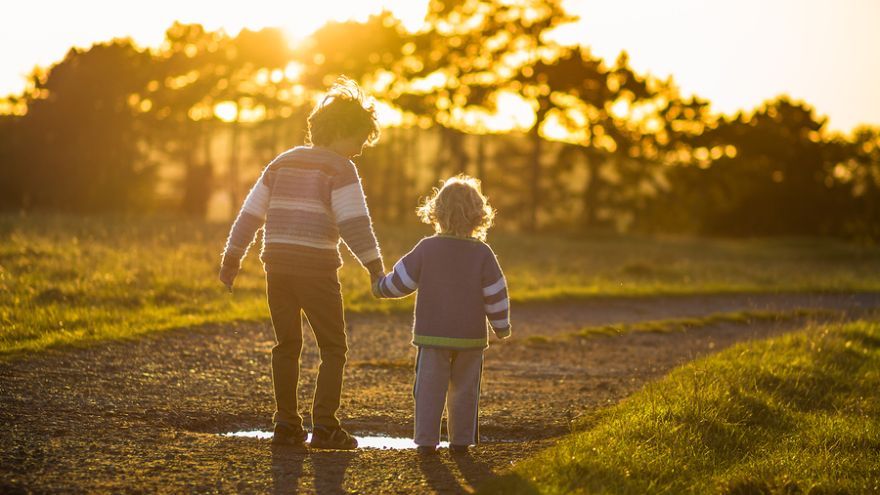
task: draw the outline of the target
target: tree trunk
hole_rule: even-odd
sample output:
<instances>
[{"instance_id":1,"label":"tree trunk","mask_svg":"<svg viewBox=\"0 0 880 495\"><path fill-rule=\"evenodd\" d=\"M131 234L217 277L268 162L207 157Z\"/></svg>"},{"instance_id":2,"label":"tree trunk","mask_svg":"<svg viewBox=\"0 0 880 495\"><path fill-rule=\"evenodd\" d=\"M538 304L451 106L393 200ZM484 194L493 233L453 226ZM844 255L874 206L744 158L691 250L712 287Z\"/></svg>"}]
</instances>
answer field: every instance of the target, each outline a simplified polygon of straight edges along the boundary
<instances>
[{"instance_id":1,"label":"tree trunk","mask_svg":"<svg viewBox=\"0 0 880 495\"><path fill-rule=\"evenodd\" d=\"M239 131L239 108L237 105L235 119L232 123L231 131L228 179L228 183L230 198L230 207L232 218L236 217L241 206L241 200L239 192Z\"/></svg>"},{"instance_id":2,"label":"tree trunk","mask_svg":"<svg viewBox=\"0 0 880 495\"><path fill-rule=\"evenodd\" d=\"M437 167L437 179L444 179L445 164L449 164L455 173L467 173L468 158L467 153L463 147L463 138L464 134L457 130L447 127L441 127L441 140L440 145L441 153L437 156L444 156L445 160L441 158Z\"/></svg>"},{"instance_id":3,"label":"tree trunk","mask_svg":"<svg viewBox=\"0 0 880 495\"><path fill-rule=\"evenodd\" d=\"M538 227L538 213L540 206L540 181L542 173L541 167L542 141L538 131L538 122L530 132L532 143L531 171L530 182L530 202L527 223L527 229L531 232L535 232Z\"/></svg>"},{"instance_id":4,"label":"tree trunk","mask_svg":"<svg viewBox=\"0 0 880 495\"><path fill-rule=\"evenodd\" d=\"M467 174L469 162L467 152L464 147L464 140L465 134L457 130L452 130L453 140L453 152L455 156L456 170L458 174Z\"/></svg>"},{"instance_id":5,"label":"tree trunk","mask_svg":"<svg viewBox=\"0 0 880 495\"><path fill-rule=\"evenodd\" d=\"M383 171L383 178L381 186L381 193L380 198L381 202L380 209L383 219L388 220L392 218L392 212L396 190L396 176L398 172L395 165L396 159L395 148L396 136L392 136L391 129L388 129L388 138L383 146L383 151L381 161L381 168Z\"/></svg>"},{"instance_id":6,"label":"tree trunk","mask_svg":"<svg viewBox=\"0 0 880 495\"><path fill-rule=\"evenodd\" d=\"M596 227L597 215L596 217L599 187L599 158L598 154L585 149L584 154L587 164L588 178L583 190L582 199L582 207L581 226L585 231Z\"/></svg>"},{"instance_id":7,"label":"tree trunk","mask_svg":"<svg viewBox=\"0 0 880 495\"><path fill-rule=\"evenodd\" d=\"M210 143L210 135L201 127L195 133L191 130L186 133L195 139L187 139L191 146L187 147L185 159L186 169L184 183L184 192L181 205L184 213L199 218L205 218L207 211L207 205L210 198L212 169L209 159L204 159L202 163L198 163L196 158L197 150L196 144L200 140L205 143ZM200 124L191 123L187 126L191 128ZM210 145L205 144L206 154Z\"/></svg>"},{"instance_id":8,"label":"tree trunk","mask_svg":"<svg viewBox=\"0 0 880 495\"><path fill-rule=\"evenodd\" d=\"M270 139L272 156L270 160L279 154L282 150L283 143L279 143L279 136L281 135L281 131L282 119L278 115L277 108L276 110L276 115L272 119L270 124L271 128L270 131L271 135Z\"/></svg>"},{"instance_id":9,"label":"tree trunk","mask_svg":"<svg viewBox=\"0 0 880 495\"><path fill-rule=\"evenodd\" d=\"M482 183L485 179L485 164L486 156L485 143L486 135L482 134L476 134L474 136L476 140L476 176Z\"/></svg>"},{"instance_id":10,"label":"tree trunk","mask_svg":"<svg viewBox=\"0 0 880 495\"><path fill-rule=\"evenodd\" d=\"M417 175L411 172L417 169L418 165L413 150L418 149L414 141L418 135L418 129L411 127L402 132L400 137L402 146L401 165L399 168L400 188L398 192L396 210L396 221L401 222L406 221L406 213L416 206L410 204L410 193L412 186L413 177Z\"/></svg>"},{"instance_id":11,"label":"tree trunk","mask_svg":"<svg viewBox=\"0 0 880 495\"><path fill-rule=\"evenodd\" d=\"M539 228L538 216L541 208L541 179L543 174L541 162L543 147L542 139L539 132L541 123L545 120L547 114L551 108L551 103L548 98L538 98L539 107L536 112L536 118L534 126L531 128L529 133L533 144L531 162L531 174L529 215L527 227L529 231L534 232Z\"/></svg>"},{"instance_id":12,"label":"tree trunk","mask_svg":"<svg viewBox=\"0 0 880 495\"><path fill-rule=\"evenodd\" d=\"M434 179L437 180L443 175L444 164L449 161L449 141L447 128L443 126L437 126L438 134L438 148L434 162Z\"/></svg>"}]
</instances>

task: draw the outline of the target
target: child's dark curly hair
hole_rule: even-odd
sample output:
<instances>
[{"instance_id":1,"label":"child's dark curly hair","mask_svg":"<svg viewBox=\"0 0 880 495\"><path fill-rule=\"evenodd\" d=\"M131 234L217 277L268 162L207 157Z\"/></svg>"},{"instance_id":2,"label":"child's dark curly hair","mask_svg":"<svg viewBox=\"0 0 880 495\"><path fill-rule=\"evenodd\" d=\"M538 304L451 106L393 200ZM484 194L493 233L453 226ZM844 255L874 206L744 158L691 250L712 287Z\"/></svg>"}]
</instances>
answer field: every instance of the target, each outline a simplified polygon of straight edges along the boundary
<instances>
[{"instance_id":1,"label":"child's dark curly hair","mask_svg":"<svg viewBox=\"0 0 880 495\"><path fill-rule=\"evenodd\" d=\"M461 174L446 180L440 189L435 188L431 197L425 199L421 206L417 209L417 213L422 222L433 226L437 234L449 234L462 237L473 237L485 241L488 230L492 225L496 212L489 204L487 198L481 193L480 180Z\"/></svg>"},{"instance_id":2,"label":"child's dark curly hair","mask_svg":"<svg viewBox=\"0 0 880 495\"><path fill-rule=\"evenodd\" d=\"M306 139L307 144L318 146L327 146L339 140L355 137L362 140L367 145L372 146L378 141L380 130L374 105L367 97L356 82L342 75L329 90L320 103L315 106L308 118L308 127Z\"/></svg>"}]
</instances>

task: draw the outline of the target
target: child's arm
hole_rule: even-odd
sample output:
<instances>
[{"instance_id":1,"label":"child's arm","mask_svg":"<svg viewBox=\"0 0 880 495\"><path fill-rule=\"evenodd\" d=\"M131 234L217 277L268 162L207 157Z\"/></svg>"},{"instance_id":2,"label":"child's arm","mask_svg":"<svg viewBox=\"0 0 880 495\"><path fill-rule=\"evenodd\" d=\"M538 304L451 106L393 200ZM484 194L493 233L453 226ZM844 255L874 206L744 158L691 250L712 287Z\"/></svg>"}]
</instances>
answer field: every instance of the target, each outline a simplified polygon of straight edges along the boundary
<instances>
[{"instance_id":1,"label":"child's arm","mask_svg":"<svg viewBox=\"0 0 880 495\"><path fill-rule=\"evenodd\" d=\"M373 283L373 293L376 298L401 298L413 293L418 287L421 269L421 251L418 244L416 247L397 262L394 266L392 272L387 275L381 277Z\"/></svg>"},{"instance_id":2,"label":"child's arm","mask_svg":"<svg viewBox=\"0 0 880 495\"><path fill-rule=\"evenodd\" d=\"M230 230L222 257L220 275L221 281L231 290L235 278L240 268L241 262L253 242L256 232L263 226L268 208L270 196L270 189L267 183L268 166L250 191L243 204L239 213Z\"/></svg>"},{"instance_id":3,"label":"child's arm","mask_svg":"<svg viewBox=\"0 0 880 495\"><path fill-rule=\"evenodd\" d=\"M503 339L510 337L511 333L511 328L509 316L509 299L506 281L494 253L489 256L484 264L482 277L484 306L487 318L497 337Z\"/></svg>"},{"instance_id":4,"label":"child's arm","mask_svg":"<svg viewBox=\"0 0 880 495\"><path fill-rule=\"evenodd\" d=\"M332 187L331 204L334 216L342 239L355 256L370 273L373 279L380 277L384 272L384 265L372 224L361 183L354 164L349 161L345 166L343 171L334 178Z\"/></svg>"}]
</instances>

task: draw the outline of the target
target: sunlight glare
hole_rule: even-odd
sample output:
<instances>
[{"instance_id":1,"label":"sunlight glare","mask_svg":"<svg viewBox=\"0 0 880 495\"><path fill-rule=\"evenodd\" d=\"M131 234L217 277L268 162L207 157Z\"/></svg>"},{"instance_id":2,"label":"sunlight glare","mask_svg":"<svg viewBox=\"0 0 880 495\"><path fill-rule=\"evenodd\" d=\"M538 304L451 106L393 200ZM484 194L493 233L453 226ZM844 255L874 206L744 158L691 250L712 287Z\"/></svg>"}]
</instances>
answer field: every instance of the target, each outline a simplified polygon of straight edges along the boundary
<instances>
[{"instance_id":1,"label":"sunlight glare","mask_svg":"<svg viewBox=\"0 0 880 495\"><path fill-rule=\"evenodd\" d=\"M536 114L529 101L525 99L520 95L511 91L501 90L497 96L496 105L499 110L498 115L495 125L497 131L518 130L527 130L534 126L536 121Z\"/></svg>"},{"instance_id":2,"label":"sunlight glare","mask_svg":"<svg viewBox=\"0 0 880 495\"><path fill-rule=\"evenodd\" d=\"M321 0L323 1L310 3L307 8L292 3L291 11L280 14L270 10L265 21L265 25L275 25L284 30L291 42L295 43L320 27L328 21L342 22L351 20L361 22L366 21L370 15L378 14L383 10L387 10L393 13L401 22L404 27L411 31L415 31L422 27L427 9L427 0L386 0L382 2L365 2L357 0Z\"/></svg>"},{"instance_id":3,"label":"sunlight glare","mask_svg":"<svg viewBox=\"0 0 880 495\"><path fill-rule=\"evenodd\" d=\"M588 146L591 144L591 135L590 128L585 116L581 112L574 110L569 110L563 114L559 110L550 112L542 123L540 129L541 136L552 141L557 141Z\"/></svg>"},{"instance_id":4,"label":"sunlight glare","mask_svg":"<svg viewBox=\"0 0 880 495\"><path fill-rule=\"evenodd\" d=\"M382 100L375 100L375 108L379 124L382 128L395 127L400 127L403 123L403 113L397 108Z\"/></svg>"},{"instance_id":5,"label":"sunlight glare","mask_svg":"<svg viewBox=\"0 0 880 495\"><path fill-rule=\"evenodd\" d=\"M214 115L223 122L229 123L235 121L238 112L238 108L235 102L229 101L224 101L216 104L214 107Z\"/></svg>"},{"instance_id":6,"label":"sunlight glare","mask_svg":"<svg viewBox=\"0 0 880 495\"><path fill-rule=\"evenodd\" d=\"M256 106L243 108L241 109L239 117L239 121L246 123L259 122L265 120L266 116L266 107L261 104Z\"/></svg>"},{"instance_id":7,"label":"sunlight glare","mask_svg":"<svg viewBox=\"0 0 880 495\"><path fill-rule=\"evenodd\" d=\"M544 137L550 140L559 141L564 141L568 139L570 134L569 130L562 123L557 113L553 113L546 118L542 124L541 132Z\"/></svg>"},{"instance_id":8,"label":"sunlight glare","mask_svg":"<svg viewBox=\"0 0 880 495\"><path fill-rule=\"evenodd\" d=\"M410 83L410 90L416 93L429 93L446 85L448 77L444 72L438 70L422 78L413 79Z\"/></svg>"},{"instance_id":9,"label":"sunlight glare","mask_svg":"<svg viewBox=\"0 0 880 495\"><path fill-rule=\"evenodd\" d=\"M295 61L290 61L286 66L284 70L284 75L288 80L293 81L298 80L304 69L303 65Z\"/></svg>"},{"instance_id":10,"label":"sunlight glare","mask_svg":"<svg viewBox=\"0 0 880 495\"><path fill-rule=\"evenodd\" d=\"M628 100L624 98L620 98L611 105L609 111L613 116L619 119L624 119L629 115L630 111L630 104Z\"/></svg>"}]
</instances>

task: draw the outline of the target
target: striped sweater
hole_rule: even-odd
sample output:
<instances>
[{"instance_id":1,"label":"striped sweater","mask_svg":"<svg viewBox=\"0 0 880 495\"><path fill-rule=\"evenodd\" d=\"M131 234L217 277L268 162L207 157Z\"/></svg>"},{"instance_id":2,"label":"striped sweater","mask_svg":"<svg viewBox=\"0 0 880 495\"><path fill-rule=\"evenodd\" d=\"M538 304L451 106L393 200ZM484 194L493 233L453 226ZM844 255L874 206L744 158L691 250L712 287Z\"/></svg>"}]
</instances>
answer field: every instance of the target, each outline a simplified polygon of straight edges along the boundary
<instances>
[{"instance_id":1,"label":"striped sweater","mask_svg":"<svg viewBox=\"0 0 880 495\"><path fill-rule=\"evenodd\" d=\"M378 297L393 298L404 297L418 290L413 331L413 344L419 346L457 349L484 348L488 346L486 319L499 337L504 338L510 335L509 302L506 282L494 252L488 245L475 239L441 235L424 238L407 254L395 264L392 272L378 280L373 291Z\"/></svg>"},{"instance_id":2,"label":"striped sweater","mask_svg":"<svg viewBox=\"0 0 880 495\"><path fill-rule=\"evenodd\" d=\"M258 230L265 224L261 259L267 272L317 276L333 273L343 264L337 247L341 238L361 263L372 273L384 273L384 267L355 164L348 159L328 149L317 147L296 147L281 154L268 165L249 193L230 231L222 259L222 264L239 266Z\"/></svg>"}]
</instances>

